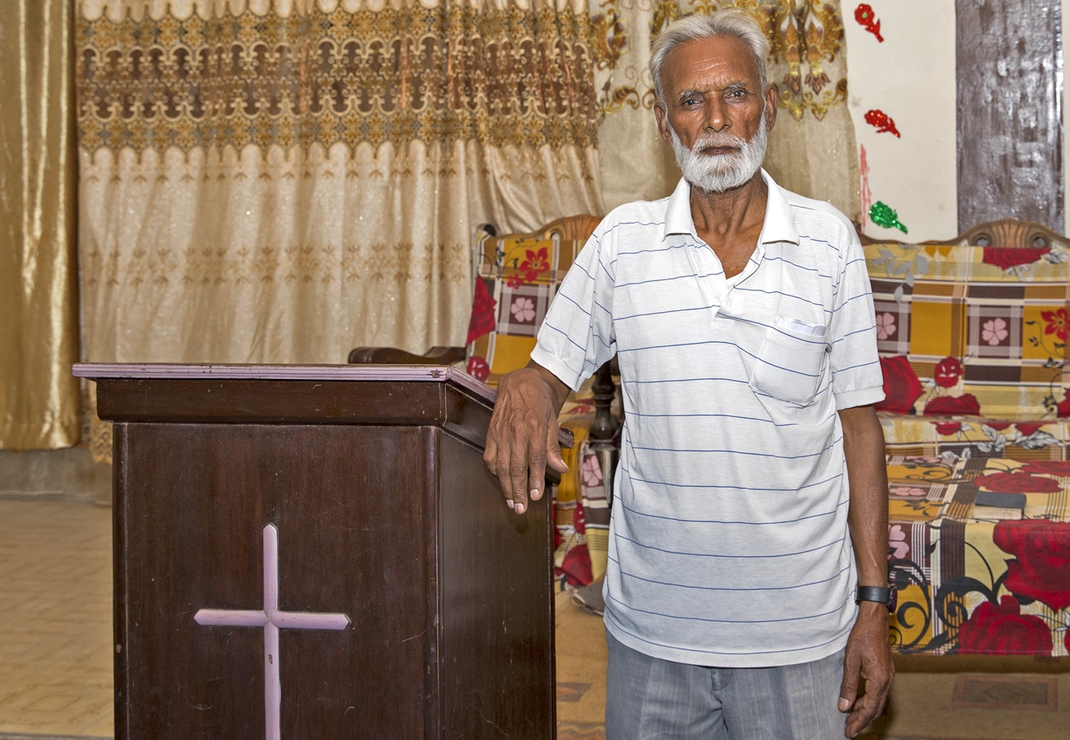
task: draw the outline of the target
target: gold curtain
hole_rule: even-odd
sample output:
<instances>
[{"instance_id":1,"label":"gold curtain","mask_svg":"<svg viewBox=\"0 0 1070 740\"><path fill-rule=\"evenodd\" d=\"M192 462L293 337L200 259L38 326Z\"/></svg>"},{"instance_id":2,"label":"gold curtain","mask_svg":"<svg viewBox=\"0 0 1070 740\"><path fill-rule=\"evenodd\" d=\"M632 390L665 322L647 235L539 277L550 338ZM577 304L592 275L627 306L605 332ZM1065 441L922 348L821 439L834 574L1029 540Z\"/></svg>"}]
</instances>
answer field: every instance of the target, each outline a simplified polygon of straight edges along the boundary
<instances>
[{"instance_id":1,"label":"gold curtain","mask_svg":"<svg viewBox=\"0 0 1070 740\"><path fill-rule=\"evenodd\" d=\"M80 435L79 386L70 369L79 352L75 232L76 228L76 172L74 111L73 0L5 0L0 3L0 449L58 448L77 444Z\"/></svg>"},{"instance_id":2,"label":"gold curtain","mask_svg":"<svg viewBox=\"0 0 1070 740\"><path fill-rule=\"evenodd\" d=\"M433 345L463 345L471 304L472 236L482 222L510 231L529 229L563 214L602 210L595 145L597 128L585 1L519 0L452 2L325 0L82 0L77 21L81 212L80 244L86 356L90 361L341 363L354 345L392 345L419 352Z\"/></svg>"},{"instance_id":3,"label":"gold curtain","mask_svg":"<svg viewBox=\"0 0 1070 740\"><path fill-rule=\"evenodd\" d=\"M648 66L651 39L670 21L688 13L711 14L729 7L743 8L755 17L772 43L767 78L777 87L779 103L778 121L770 137L765 167L779 184L803 195L828 201L855 220L859 212L859 178L853 125L846 105L847 81L845 44L840 0L590 0L601 123L599 133L603 197L608 207L639 198L659 198L669 194L680 177L671 150L660 140L653 117L654 92Z\"/></svg>"}]
</instances>

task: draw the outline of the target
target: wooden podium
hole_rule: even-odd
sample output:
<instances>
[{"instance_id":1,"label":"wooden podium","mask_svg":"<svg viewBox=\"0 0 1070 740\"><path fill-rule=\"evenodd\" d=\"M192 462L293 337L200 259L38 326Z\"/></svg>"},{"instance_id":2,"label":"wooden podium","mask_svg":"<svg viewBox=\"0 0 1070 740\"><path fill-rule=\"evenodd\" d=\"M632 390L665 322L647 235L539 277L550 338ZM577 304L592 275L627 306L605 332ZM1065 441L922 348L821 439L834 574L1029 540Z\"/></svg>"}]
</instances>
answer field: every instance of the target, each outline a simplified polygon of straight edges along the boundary
<instances>
[{"instance_id":1,"label":"wooden podium","mask_svg":"<svg viewBox=\"0 0 1070 740\"><path fill-rule=\"evenodd\" d=\"M494 393L462 372L437 367L92 365L75 365L75 374L96 381L99 417L114 422L115 679L117 740L175 738L322 740L338 738L445 739L554 738L555 697L551 519L545 498L520 517L507 507L481 456Z\"/></svg>"}]
</instances>

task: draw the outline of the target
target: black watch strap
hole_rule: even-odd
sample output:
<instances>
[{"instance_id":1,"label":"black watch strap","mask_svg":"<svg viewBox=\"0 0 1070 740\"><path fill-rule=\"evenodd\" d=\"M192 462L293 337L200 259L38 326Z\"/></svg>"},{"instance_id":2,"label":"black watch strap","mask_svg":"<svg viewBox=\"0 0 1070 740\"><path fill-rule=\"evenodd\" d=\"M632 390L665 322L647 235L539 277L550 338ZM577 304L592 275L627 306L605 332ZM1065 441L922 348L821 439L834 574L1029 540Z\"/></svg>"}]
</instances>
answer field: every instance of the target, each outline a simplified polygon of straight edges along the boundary
<instances>
[{"instance_id":1,"label":"black watch strap","mask_svg":"<svg viewBox=\"0 0 1070 740\"><path fill-rule=\"evenodd\" d=\"M872 586L860 586L856 588L856 594L855 603L858 604L863 601L875 602L884 604L890 611L894 609L894 593L892 588Z\"/></svg>"}]
</instances>

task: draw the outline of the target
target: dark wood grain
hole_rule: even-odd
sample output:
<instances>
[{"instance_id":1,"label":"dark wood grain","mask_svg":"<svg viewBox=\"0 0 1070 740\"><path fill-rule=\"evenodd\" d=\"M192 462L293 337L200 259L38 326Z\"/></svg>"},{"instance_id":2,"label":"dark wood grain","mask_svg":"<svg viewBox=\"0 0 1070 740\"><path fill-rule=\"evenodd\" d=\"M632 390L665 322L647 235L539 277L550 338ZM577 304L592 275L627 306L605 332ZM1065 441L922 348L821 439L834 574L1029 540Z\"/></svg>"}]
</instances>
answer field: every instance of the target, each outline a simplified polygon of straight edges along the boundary
<instances>
[{"instance_id":1,"label":"dark wood grain","mask_svg":"<svg viewBox=\"0 0 1070 740\"><path fill-rule=\"evenodd\" d=\"M258 395L255 380L113 378L97 387L101 407L127 414L115 431L116 738L255 738L264 736L263 629L199 625L192 619L199 609L260 609L263 603L263 527L270 522L279 530L279 606L281 610L346 613L352 624L343 631L281 630L279 651L282 692L282 738L501 738L553 738L554 726L553 624L549 506L539 501L524 518L511 513L483 463L478 445L491 407L448 383L419 383L401 393L391 384L341 384L327 393L344 409L367 408L374 420L352 416L349 424L324 411L323 398L300 381L265 381ZM451 412L449 396L460 396L479 411ZM219 401L217 413L203 419L206 389ZM383 408L398 404L403 424L392 424L376 397Z\"/></svg>"},{"instance_id":2,"label":"dark wood grain","mask_svg":"<svg viewBox=\"0 0 1070 740\"><path fill-rule=\"evenodd\" d=\"M1060 234L1064 232L1064 194L1061 109L1062 103L1061 68L1062 63L1061 4L1050 0L956 0L958 222L960 231L973 224L1008 217L1042 223Z\"/></svg>"},{"instance_id":3,"label":"dark wood grain","mask_svg":"<svg viewBox=\"0 0 1070 740\"><path fill-rule=\"evenodd\" d=\"M463 361L466 355L466 349L462 346L435 346L420 356L399 349L387 347L359 347L351 350L348 356L348 362L354 364L411 364L450 365Z\"/></svg>"}]
</instances>

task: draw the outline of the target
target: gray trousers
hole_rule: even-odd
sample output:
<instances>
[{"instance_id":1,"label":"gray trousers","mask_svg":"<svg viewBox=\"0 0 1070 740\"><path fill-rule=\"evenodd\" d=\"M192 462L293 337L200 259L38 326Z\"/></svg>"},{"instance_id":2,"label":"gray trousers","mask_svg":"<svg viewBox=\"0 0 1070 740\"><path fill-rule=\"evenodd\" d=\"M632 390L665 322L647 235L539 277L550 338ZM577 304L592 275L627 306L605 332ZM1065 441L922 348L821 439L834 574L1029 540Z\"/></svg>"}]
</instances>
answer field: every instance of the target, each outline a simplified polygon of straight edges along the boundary
<instances>
[{"instance_id":1,"label":"gray trousers","mask_svg":"<svg viewBox=\"0 0 1070 740\"><path fill-rule=\"evenodd\" d=\"M677 663L650 657L621 644L607 632L608 655L606 717L606 740L836 740L844 737L846 715L839 712L837 706L843 674L843 651L812 663L766 668L716 668Z\"/></svg>"}]
</instances>

